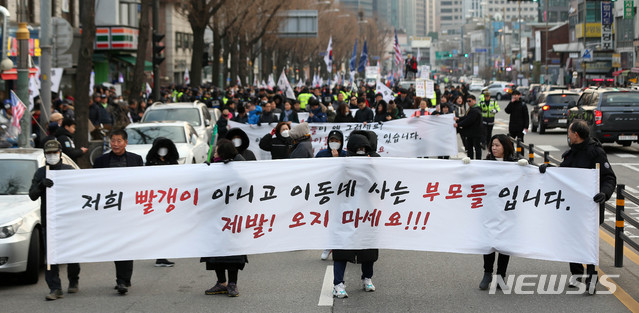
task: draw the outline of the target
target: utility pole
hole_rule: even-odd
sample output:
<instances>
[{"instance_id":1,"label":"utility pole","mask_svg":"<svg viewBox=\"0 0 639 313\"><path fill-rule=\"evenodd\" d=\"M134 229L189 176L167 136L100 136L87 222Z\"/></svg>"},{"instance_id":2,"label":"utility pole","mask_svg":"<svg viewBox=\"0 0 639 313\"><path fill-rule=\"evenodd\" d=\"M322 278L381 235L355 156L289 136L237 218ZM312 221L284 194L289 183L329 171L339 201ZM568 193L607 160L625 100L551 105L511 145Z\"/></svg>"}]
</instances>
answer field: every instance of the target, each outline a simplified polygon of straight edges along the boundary
<instances>
[{"instance_id":1,"label":"utility pole","mask_svg":"<svg viewBox=\"0 0 639 313\"><path fill-rule=\"evenodd\" d=\"M545 63L545 78L544 80L546 84L550 84L546 81L550 79L548 79L548 38L549 28L548 24L550 15L549 8L549 0L545 0L545 30L546 28L545 39L544 55Z\"/></svg>"},{"instance_id":2,"label":"utility pole","mask_svg":"<svg viewBox=\"0 0 639 313\"><path fill-rule=\"evenodd\" d=\"M152 11L152 26L153 30L152 32L153 66L153 81L152 98L155 102L160 100L160 72L159 65L164 61L164 57L162 55L162 51L164 50L164 46L160 44L165 35L159 33L159 0L153 0Z\"/></svg>"},{"instance_id":3,"label":"utility pole","mask_svg":"<svg viewBox=\"0 0 639 313\"><path fill-rule=\"evenodd\" d=\"M16 94L26 106L25 112L20 121L21 128L21 132L18 138L18 143L19 147L29 147L29 142L31 134L31 115L28 108L29 104L29 92L28 88L29 74L29 66L28 62L29 56L29 40L30 34L27 28L27 13L25 0L20 0L19 6L18 21L19 21L16 36L18 43L17 81L17 92Z\"/></svg>"},{"instance_id":4,"label":"utility pole","mask_svg":"<svg viewBox=\"0 0 639 313\"><path fill-rule=\"evenodd\" d=\"M40 118L39 118L41 126L46 128L49 122L51 111L51 71L52 53L51 18L51 0L41 0L41 6L40 17L41 21L40 40L41 56L40 60L41 74L41 83L40 96L42 103ZM43 137L46 134L42 134Z\"/></svg>"}]
</instances>

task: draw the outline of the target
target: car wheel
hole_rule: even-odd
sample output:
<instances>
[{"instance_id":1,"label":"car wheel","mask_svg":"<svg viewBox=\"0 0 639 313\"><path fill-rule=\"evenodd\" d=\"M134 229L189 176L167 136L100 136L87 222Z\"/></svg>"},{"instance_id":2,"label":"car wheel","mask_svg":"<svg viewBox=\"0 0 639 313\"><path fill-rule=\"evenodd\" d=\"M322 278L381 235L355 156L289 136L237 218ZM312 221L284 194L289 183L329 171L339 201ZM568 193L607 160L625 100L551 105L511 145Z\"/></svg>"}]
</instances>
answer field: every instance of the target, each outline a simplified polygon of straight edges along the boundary
<instances>
[{"instance_id":1,"label":"car wheel","mask_svg":"<svg viewBox=\"0 0 639 313\"><path fill-rule=\"evenodd\" d=\"M539 134L545 134L546 130L546 128L543 122L540 121L539 124Z\"/></svg>"},{"instance_id":2,"label":"car wheel","mask_svg":"<svg viewBox=\"0 0 639 313\"><path fill-rule=\"evenodd\" d=\"M496 100L502 100L503 97L502 97L501 93L497 93L496 98Z\"/></svg>"},{"instance_id":3,"label":"car wheel","mask_svg":"<svg viewBox=\"0 0 639 313\"><path fill-rule=\"evenodd\" d=\"M27 268L23 275L23 281L28 284L36 284L39 279L40 270L41 266L41 243L40 230L36 228L33 231L30 240L27 263Z\"/></svg>"}]
</instances>

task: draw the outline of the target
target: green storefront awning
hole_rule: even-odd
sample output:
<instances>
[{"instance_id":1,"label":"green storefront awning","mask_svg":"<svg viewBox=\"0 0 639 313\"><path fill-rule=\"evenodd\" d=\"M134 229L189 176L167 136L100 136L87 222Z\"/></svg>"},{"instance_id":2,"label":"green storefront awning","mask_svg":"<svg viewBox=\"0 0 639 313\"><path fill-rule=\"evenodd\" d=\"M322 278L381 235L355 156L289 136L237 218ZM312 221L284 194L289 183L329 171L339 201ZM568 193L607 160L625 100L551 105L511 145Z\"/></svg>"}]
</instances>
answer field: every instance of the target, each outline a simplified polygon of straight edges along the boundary
<instances>
[{"instance_id":1,"label":"green storefront awning","mask_svg":"<svg viewBox=\"0 0 639 313\"><path fill-rule=\"evenodd\" d=\"M132 56L125 56L121 55L119 56L115 56L115 58L132 65L135 65L136 63L136 57ZM145 60L144 72L145 71L152 71L153 69L153 63Z\"/></svg>"}]
</instances>

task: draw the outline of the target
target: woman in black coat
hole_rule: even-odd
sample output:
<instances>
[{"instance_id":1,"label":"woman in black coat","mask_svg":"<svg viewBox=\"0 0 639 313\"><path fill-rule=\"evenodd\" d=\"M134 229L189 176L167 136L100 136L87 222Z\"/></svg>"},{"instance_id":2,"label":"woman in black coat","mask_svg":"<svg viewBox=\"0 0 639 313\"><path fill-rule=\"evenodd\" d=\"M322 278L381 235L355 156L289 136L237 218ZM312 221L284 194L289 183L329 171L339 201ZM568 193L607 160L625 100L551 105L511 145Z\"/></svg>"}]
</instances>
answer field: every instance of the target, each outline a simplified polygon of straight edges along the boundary
<instances>
[{"instance_id":1,"label":"woman in black coat","mask_svg":"<svg viewBox=\"0 0 639 313\"><path fill-rule=\"evenodd\" d=\"M348 105L344 103L341 103L338 108L337 113L334 120L335 123L353 123L356 121L350 112L350 109Z\"/></svg>"},{"instance_id":2,"label":"woman in black coat","mask_svg":"<svg viewBox=\"0 0 639 313\"><path fill-rule=\"evenodd\" d=\"M285 159L289 158L293 144L293 141L290 137L289 133L290 129L288 123L284 122L279 122L273 130L269 133L262 137L259 143L259 147L263 150L271 152L272 159Z\"/></svg>"},{"instance_id":3,"label":"woman in black coat","mask_svg":"<svg viewBox=\"0 0 639 313\"><path fill-rule=\"evenodd\" d=\"M215 270L217 278L216 284L211 288L205 291L206 295L223 294L228 294L229 297L236 297L240 295L237 286L238 272L243 269L248 260L247 255L236 255L238 256L211 257L201 258L200 262L206 262L206 270ZM233 143L226 139L220 139L217 143L213 162L222 162L227 163L231 161L244 161L244 158L238 152ZM228 272L228 284L226 278L226 272Z\"/></svg>"}]
</instances>

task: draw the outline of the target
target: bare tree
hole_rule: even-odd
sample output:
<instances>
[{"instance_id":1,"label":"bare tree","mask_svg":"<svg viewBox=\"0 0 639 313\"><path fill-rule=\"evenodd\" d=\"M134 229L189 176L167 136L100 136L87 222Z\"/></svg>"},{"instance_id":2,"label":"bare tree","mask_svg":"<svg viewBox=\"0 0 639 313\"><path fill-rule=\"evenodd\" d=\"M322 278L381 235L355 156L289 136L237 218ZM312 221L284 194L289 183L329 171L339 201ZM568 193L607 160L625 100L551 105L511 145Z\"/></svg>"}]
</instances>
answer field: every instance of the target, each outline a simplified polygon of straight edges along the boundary
<instances>
[{"instance_id":1,"label":"bare tree","mask_svg":"<svg viewBox=\"0 0 639 313\"><path fill-rule=\"evenodd\" d=\"M141 0L141 6L139 30L137 54L132 80L129 84L129 100L142 100L140 94L143 89L144 83L146 80L146 76L144 72L147 52L147 48L149 40L149 32L150 28L149 17L149 13L153 0Z\"/></svg>"},{"instance_id":2,"label":"bare tree","mask_svg":"<svg viewBox=\"0 0 639 313\"><path fill-rule=\"evenodd\" d=\"M75 93L76 99L75 104L75 115L77 123L77 129L75 138L77 146L83 146L88 147L89 111L90 95L89 97L90 83L90 77L93 67L93 59L96 30L95 21L95 1L86 1L82 3L80 15L82 30L81 40L75 79ZM88 156L79 160L79 166L85 168L90 167Z\"/></svg>"}]
</instances>

